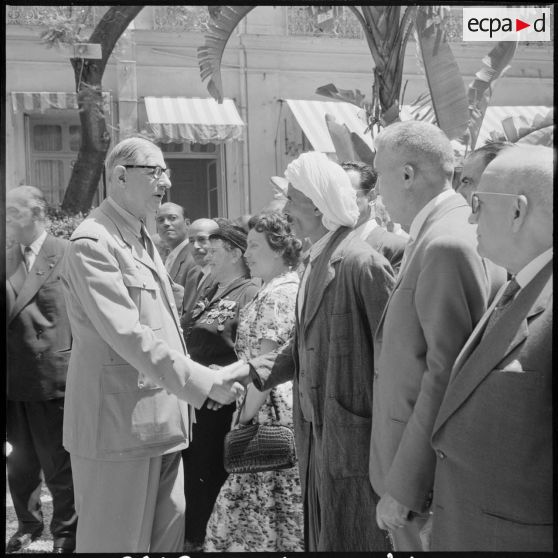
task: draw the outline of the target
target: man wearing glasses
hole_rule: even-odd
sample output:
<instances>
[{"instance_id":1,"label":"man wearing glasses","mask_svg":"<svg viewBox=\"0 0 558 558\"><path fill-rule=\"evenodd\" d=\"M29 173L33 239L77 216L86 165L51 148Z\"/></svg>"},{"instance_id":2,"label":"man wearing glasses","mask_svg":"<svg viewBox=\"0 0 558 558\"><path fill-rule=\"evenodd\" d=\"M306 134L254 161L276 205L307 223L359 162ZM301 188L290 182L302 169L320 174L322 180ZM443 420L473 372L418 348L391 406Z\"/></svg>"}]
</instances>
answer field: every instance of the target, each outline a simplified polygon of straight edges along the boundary
<instances>
[{"instance_id":1,"label":"man wearing glasses","mask_svg":"<svg viewBox=\"0 0 558 558\"><path fill-rule=\"evenodd\" d=\"M164 194L171 185L161 150L147 139L129 138L114 146L106 161L109 195L74 232L65 254L62 269L66 303L74 341L69 365L64 416L63 442L71 457L78 525L76 551L89 553L106 552L180 552L183 547L185 509L181 450L188 446L195 408L200 408L208 398L227 404L242 390L241 385L225 380L224 373L213 371L194 362L188 357L167 272L145 228L145 218L159 209Z\"/></svg>"},{"instance_id":2,"label":"man wearing glasses","mask_svg":"<svg viewBox=\"0 0 558 558\"><path fill-rule=\"evenodd\" d=\"M437 456L434 490L432 538L431 551L551 552L553 548L553 473L552 372L553 150L545 146L519 146L501 153L484 171L477 191L472 194L472 223L476 223L479 254L506 268L511 277L478 324L455 362L446 393L433 429L432 444Z\"/></svg>"}]
</instances>

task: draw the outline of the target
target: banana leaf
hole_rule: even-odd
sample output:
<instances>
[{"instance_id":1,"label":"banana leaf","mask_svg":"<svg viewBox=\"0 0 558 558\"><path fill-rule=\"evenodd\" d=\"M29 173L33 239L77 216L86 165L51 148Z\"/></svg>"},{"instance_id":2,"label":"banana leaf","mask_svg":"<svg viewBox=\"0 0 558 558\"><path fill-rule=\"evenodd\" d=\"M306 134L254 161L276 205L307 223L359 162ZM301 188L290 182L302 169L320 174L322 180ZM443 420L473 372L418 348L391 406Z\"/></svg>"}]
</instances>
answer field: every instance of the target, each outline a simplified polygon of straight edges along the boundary
<instances>
[{"instance_id":1,"label":"banana leaf","mask_svg":"<svg viewBox=\"0 0 558 558\"><path fill-rule=\"evenodd\" d=\"M509 117L502 120L502 127L508 141L515 143L522 143L534 145L544 145L552 147L554 123L554 110L550 109L545 115L537 114L530 123L523 119L519 119L516 117Z\"/></svg>"},{"instance_id":2,"label":"banana leaf","mask_svg":"<svg viewBox=\"0 0 558 558\"><path fill-rule=\"evenodd\" d=\"M470 116L468 130L468 140L470 149L473 150L476 146L477 139L480 131L487 107L490 101L495 81L509 68L509 64L515 53L517 46L517 42L509 41L499 42L482 60L483 66L475 75L475 79L469 84L468 91L468 99Z\"/></svg>"},{"instance_id":3,"label":"banana leaf","mask_svg":"<svg viewBox=\"0 0 558 558\"><path fill-rule=\"evenodd\" d=\"M465 87L460 71L452 52L443 26L440 22L440 6L421 6L418 10L416 20L417 37L421 55L437 125L443 130L450 139L455 139L461 137L467 129L469 118L468 104Z\"/></svg>"},{"instance_id":4,"label":"banana leaf","mask_svg":"<svg viewBox=\"0 0 558 558\"><path fill-rule=\"evenodd\" d=\"M351 103L359 107L365 107L365 97L360 90L349 90L339 89L333 84L331 83L317 88L315 93L332 99Z\"/></svg>"},{"instance_id":5,"label":"banana leaf","mask_svg":"<svg viewBox=\"0 0 558 558\"><path fill-rule=\"evenodd\" d=\"M355 155L355 159L354 160L362 162L373 166L374 162L374 158L375 154L361 137L355 132L351 132L350 137Z\"/></svg>"},{"instance_id":6,"label":"banana leaf","mask_svg":"<svg viewBox=\"0 0 558 558\"><path fill-rule=\"evenodd\" d=\"M337 123L335 117L327 113L325 116L326 125L333 143L339 164L345 161L353 161L357 158L351 138L351 133L346 124Z\"/></svg>"},{"instance_id":7,"label":"banana leaf","mask_svg":"<svg viewBox=\"0 0 558 558\"><path fill-rule=\"evenodd\" d=\"M223 91L221 73L221 63L224 50L227 43L232 33L239 23L255 6L211 6L209 10L211 17L205 37L205 44L197 49L199 66L202 80L209 78L207 84L207 88L212 97L216 99L221 104L223 100Z\"/></svg>"}]
</instances>

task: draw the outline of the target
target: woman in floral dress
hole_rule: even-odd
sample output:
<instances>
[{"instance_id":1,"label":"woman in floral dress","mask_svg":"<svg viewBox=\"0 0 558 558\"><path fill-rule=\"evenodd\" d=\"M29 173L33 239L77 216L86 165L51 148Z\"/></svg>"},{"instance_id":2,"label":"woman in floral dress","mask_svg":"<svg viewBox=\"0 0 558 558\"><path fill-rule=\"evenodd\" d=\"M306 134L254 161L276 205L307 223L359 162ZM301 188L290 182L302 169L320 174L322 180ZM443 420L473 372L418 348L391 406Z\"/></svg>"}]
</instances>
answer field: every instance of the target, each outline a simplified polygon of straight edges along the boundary
<instances>
[{"instance_id":1,"label":"woman in floral dress","mask_svg":"<svg viewBox=\"0 0 558 558\"><path fill-rule=\"evenodd\" d=\"M303 514L299 474L296 466L285 470L245 474L231 474L221 489L208 524L204 550L220 552L290 552L303 550ZM238 358L246 360L273 350L287 342L294 330L296 297L299 281L295 268L299 261L301 244L292 234L285 218L278 213L265 213L252 220L252 227L248 235L248 246L245 257L253 277L260 277L264 284L254 299L241 310L235 347ZM254 418L259 424L281 424L292 427L292 381L276 386L271 392L259 392L252 384L247 387L246 399L239 418L240 424L247 424ZM274 410L274 404L279 412L279 423Z\"/></svg>"}]
</instances>

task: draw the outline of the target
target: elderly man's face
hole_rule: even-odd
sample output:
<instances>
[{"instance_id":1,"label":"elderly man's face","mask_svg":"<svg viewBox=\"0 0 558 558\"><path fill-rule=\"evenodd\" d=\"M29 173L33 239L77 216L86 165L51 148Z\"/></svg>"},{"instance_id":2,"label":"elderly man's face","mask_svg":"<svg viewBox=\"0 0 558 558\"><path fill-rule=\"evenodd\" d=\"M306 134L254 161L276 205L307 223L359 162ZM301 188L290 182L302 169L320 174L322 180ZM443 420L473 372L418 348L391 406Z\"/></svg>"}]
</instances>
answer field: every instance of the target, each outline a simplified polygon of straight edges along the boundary
<instances>
[{"instance_id":1,"label":"elderly man's face","mask_svg":"<svg viewBox=\"0 0 558 558\"><path fill-rule=\"evenodd\" d=\"M374 166L378 176L377 181L377 189L384 205L392 220L404 225L409 223L405 192L404 170L400 160L386 147L378 147L374 160Z\"/></svg>"},{"instance_id":2,"label":"elderly man's face","mask_svg":"<svg viewBox=\"0 0 558 558\"><path fill-rule=\"evenodd\" d=\"M6 225L9 238L21 243L26 233L32 230L37 217L29 205L29 200L24 196L20 194L11 194L9 191L6 196Z\"/></svg>"},{"instance_id":3,"label":"elderly man's face","mask_svg":"<svg viewBox=\"0 0 558 558\"><path fill-rule=\"evenodd\" d=\"M210 250L211 244L209 237L212 233L218 231L218 223L208 220L203 221L194 221L189 229L189 240L193 247L193 251L192 253L196 264L202 267L208 263L208 251Z\"/></svg>"},{"instance_id":4,"label":"elderly man's face","mask_svg":"<svg viewBox=\"0 0 558 558\"><path fill-rule=\"evenodd\" d=\"M504 178L499 172L489 168L483 174L476 193L478 206L476 212L471 214L469 221L473 224L477 223L477 249L479 254L504 267L509 263L509 252L515 250L512 229L514 210L513 206L518 197L511 195L497 195L505 193L505 188L501 186Z\"/></svg>"},{"instance_id":5,"label":"elderly man's face","mask_svg":"<svg viewBox=\"0 0 558 558\"><path fill-rule=\"evenodd\" d=\"M459 185L456 192L460 193L471 205L471 194L478 188L482 174L487 166L482 155L474 154L466 158L464 162Z\"/></svg>"},{"instance_id":6,"label":"elderly man's face","mask_svg":"<svg viewBox=\"0 0 558 558\"><path fill-rule=\"evenodd\" d=\"M294 234L301 240L307 237L315 227L317 220L321 220L320 216L316 214L314 203L304 194L295 188L289 182L287 193L287 202L283 210L289 221Z\"/></svg>"},{"instance_id":7,"label":"elderly man's face","mask_svg":"<svg viewBox=\"0 0 558 558\"><path fill-rule=\"evenodd\" d=\"M150 214L154 214L159 208L167 189L171 187L171 183L166 173L162 173L158 179L154 177L154 171L156 166L166 170L166 165L161 151L157 146L153 145L148 147L137 155L137 160L134 164L136 168L126 168L126 187L124 191L124 196L127 210L138 218L143 218ZM154 168L137 168L143 165Z\"/></svg>"}]
</instances>

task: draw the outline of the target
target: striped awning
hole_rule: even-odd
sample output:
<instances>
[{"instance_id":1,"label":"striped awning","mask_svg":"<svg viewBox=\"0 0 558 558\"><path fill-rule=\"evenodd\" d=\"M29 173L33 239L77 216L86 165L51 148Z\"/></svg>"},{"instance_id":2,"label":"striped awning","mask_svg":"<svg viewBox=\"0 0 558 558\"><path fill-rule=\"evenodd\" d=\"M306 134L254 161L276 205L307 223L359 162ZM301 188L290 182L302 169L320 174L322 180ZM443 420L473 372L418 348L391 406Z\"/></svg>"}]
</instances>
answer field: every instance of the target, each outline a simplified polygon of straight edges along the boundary
<instances>
[{"instance_id":1,"label":"striped awning","mask_svg":"<svg viewBox=\"0 0 558 558\"><path fill-rule=\"evenodd\" d=\"M491 132L501 135L507 131L511 133L513 129L518 130L523 127L531 126L536 119L543 120L553 108L542 106L489 106L486 111L476 145L477 148L483 145L486 141L492 137Z\"/></svg>"},{"instance_id":2,"label":"striped awning","mask_svg":"<svg viewBox=\"0 0 558 558\"><path fill-rule=\"evenodd\" d=\"M233 101L225 98L221 105L212 98L161 97L145 97L145 104L147 115L147 126L155 135L158 141L165 143L173 142L220 143L243 139L243 132L245 125L240 116Z\"/></svg>"},{"instance_id":3,"label":"striped awning","mask_svg":"<svg viewBox=\"0 0 558 558\"><path fill-rule=\"evenodd\" d=\"M77 93L57 92L12 92L12 108L14 113L23 112L39 112L43 113L48 110L78 110ZM106 114L110 113L110 104L111 96L110 92L102 92L103 102L103 107Z\"/></svg>"},{"instance_id":4,"label":"striped awning","mask_svg":"<svg viewBox=\"0 0 558 558\"><path fill-rule=\"evenodd\" d=\"M329 101L299 100L285 99L288 105L303 131L315 150L326 153L334 153L335 149L326 124L325 115L329 114L333 116L338 124L346 124L350 131L359 135L371 149L374 149L370 133L364 133L367 124L364 110L352 104L339 101Z\"/></svg>"}]
</instances>

